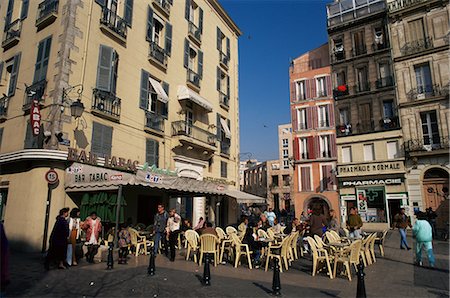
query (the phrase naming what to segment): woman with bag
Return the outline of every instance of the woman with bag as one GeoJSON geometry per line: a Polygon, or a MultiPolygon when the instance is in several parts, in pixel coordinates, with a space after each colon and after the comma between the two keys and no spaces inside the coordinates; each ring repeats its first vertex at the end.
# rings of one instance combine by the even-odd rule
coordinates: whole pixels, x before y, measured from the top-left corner
{"type": "Polygon", "coordinates": [[[79,217],[80,215],[80,210],[77,208],[73,208],[70,213],[70,216],[68,221],[69,225],[69,242],[67,248],[67,255],[66,262],[71,266],[77,266],[76,253],[76,244],[80,237],[80,228],[81,222],[79,217]]]}
{"type": "Polygon", "coordinates": [[[87,246],[88,250],[86,254],[86,258],[89,263],[94,263],[94,257],[97,253],[99,245],[98,241],[100,233],[102,229],[101,219],[97,216],[96,212],[91,212],[90,216],[84,221],[83,228],[86,232],[86,241],[85,245],[87,246]]]}

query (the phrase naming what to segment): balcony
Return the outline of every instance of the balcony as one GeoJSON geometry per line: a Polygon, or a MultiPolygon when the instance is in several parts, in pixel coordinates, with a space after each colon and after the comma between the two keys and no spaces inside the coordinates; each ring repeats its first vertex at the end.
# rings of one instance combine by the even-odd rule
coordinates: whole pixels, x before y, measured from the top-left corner
{"type": "Polygon", "coordinates": [[[2,96],[4,97],[0,98],[0,122],[2,122],[6,121],[7,115],[7,111],[9,98],[6,96],[2,96]]]}
{"type": "Polygon", "coordinates": [[[334,49],[333,56],[332,54],[332,59],[334,63],[341,61],[344,61],[346,57],[345,52],[346,51],[342,48],[343,49],[334,49]]]}
{"type": "Polygon", "coordinates": [[[349,90],[348,85],[341,85],[339,86],[333,90],[333,98],[336,100],[340,98],[338,97],[342,97],[348,95],[349,95],[349,90]]]}
{"type": "Polygon", "coordinates": [[[377,89],[381,89],[382,88],[394,86],[394,83],[393,76],[387,76],[387,77],[376,80],[375,84],[377,89]]]}
{"type": "Polygon", "coordinates": [[[198,147],[206,148],[214,150],[216,149],[216,143],[217,139],[216,135],[193,125],[188,124],[185,120],[178,121],[172,122],[172,136],[178,136],[181,141],[195,145],[198,147]]]}
{"type": "Polygon", "coordinates": [[[146,119],[144,131],[150,132],[163,133],[164,131],[164,121],[165,119],[160,115],[150,112],[146,112],[146,116],[145,114],[146,119]]]}
{"type": "Polygon", "coordinates": [[[47,81],[43,80],[26,87],[25,92],[25,99],[23,107],[23,110],[26,111],[30,109],[32,100],[36,99],[40,102],[44,101],[44,97],[47,81]]]}
{"type": "Polygon", "coordinates": [[[150,62],[156,63],[158,67],[159,66],[165,69],[167,68],[167,55],[164,49],[162,48],[154,42],[152,41],[150,44],[149,50],[149,54],[148,58],[150,62]]]}
{"type": "Polygon", "coordinates": [[[127,24],[125,20],[120,17],[114,12],[103,6],[102,11],[102,15],[100,21],[100,29],[106,34],[115,39],[122,44],[126,44],[127,30],[127,24]]]}
{"type": "Polygon", "coordinates": [[[2,42],[2,47],[5,51],[10,48],[16,45],[20,40],[21,31],[22,27],[22,20],[18,19],[8,25],[5,29],[2,42]]]}
{"type": "Polygon", "coordinates": [[[380,44],[381,43],[373,43],[372,46],[372,50],[373,52],[380,51],[386,49],[387,49],[391,46],[385,41],[384,42],[380,44]]]}
{"type": "Polygon", "coordinates": [[[390,130],[399,129],[400,127],[399,119],[398,116],[394,116],[390,117],[387,117],[380,119],[379,123],[382,130],[390,130]]]}
{"type": "Polygon", "coordinates": [[[360,0],[356,1],[352,0],[342,0],[338,2],[334,1],[334,2],[327,5],[327,12],[328,28],[344,24],[355,20],[360,19],[379,12],[383,12],[386,6],[384,0],[360,0]]]}
{"type": "Polygon", "coordinates": [[[36,21],[35,26],[37,27],[38,31],[53,23],[56,19],[58,14],[59,1],[57,0],[45,0],[38,5],[38,9],[36,21]]]}
{"type": "Polygon", "coordinates": [[[230,140],[228,139],[224,140],[226,141],[221,141],[220,144],[220,152],[222,155],[229,156],[230,154],[230,147],[231,149],[230,140]]]}
{"type": "Polygon", "coordinates": [[[115,122],[119,122],[120,118],[121,106],[121,99],[116,96],[110,92],[97,89],[93,89],[93,95],[92,114],[102,117],[115,122]]]}
{"type": "Polygon", "coordinates": [[[200,81],[201,81],[200,77],[197,73],[190,69],[188,69],[187,72],[187,84],[194,89],[198,91],[200,90],[200,81]]]}
{"type": "Polygon", "coordinates": [[[188,35],[193,41],[199,45],[201,44],[201,39],[202,33],[200,29],[193,23],[189,21],[188,26],[188,35]]]}
{"type": "Polygon", "coordinates": [[[336,128],[336,132],[337,136],[345,136],[352,135],[352,127],[350,123],[346,123],[348,124],[338,125],[336,128]]]}
{"type": "Polygon", "coordinates": [[[410,42],[408,42],[400,49],[402,56],[405,56],[414,54],[433,48],[433,45],[432,40],[430,37],[426,37],[426,38],[410,42]]]}
{"type": "Polygon", "coordinates": [[[375,131],[375,127],[374,122],[373,120],[361,120],[356,126],[356,132],[359,134],[370,133],[375,131]]]}
{"type": "Polygon", "coordinates": [[[411,7],[418,4],[429,2],[429,0],[396,0],[389,3],[388,4],[388,9],[389,13],[393,13],[398,11],[404,9],[411,7]]]}
{"type": "Polygon", "coordinates": [[[153,3],[156,8],[167,17],[169,17],[170,13],[171,6],[169,2],[166,0],[153,0],[153,3]]]}
{"type": "Polygon", "coordinates": [[[438,85],[427,85],[423,86],[420,86],[416,88],[411,89],[406,95],[407,95],[408,100],[413,101],[417,100],[421,100],[436,97],[444,97],[449,95],[449,88],[447,84],[445,87],[441,87],[438,85]]]}
{"type": "Polygon", "coordinates": [[[351,50],[352,54],[353,57],[357,57],[358,56],[367,54],[367,49],[365,45],[363,44],[361,45],[359,45],[355,47],[351,50]]]}
{"type": "Polygon", "coordinates": [[[406,141],[404,145],[405,150],[406,154],[410,156],[419,155],[428,155],[443,154],[448,155],[449,145],[449,137],[445,137],[437,138],[430,140],[427,136],[422,139],[415,139],[406,141]]]}
{"type": "Polygon", "coordinates": [[[219,95],[220,105],[226,109],[230,108],[229,107],[229,95],[226,94],[221,91],[219,91],[219,95]]]}
{"type": "Polygon", "coordinates": [[[221,52],[220,53],[220,64],[223,68],[228,69],[229,59],[229,58],[225,53],[221,52]]]}

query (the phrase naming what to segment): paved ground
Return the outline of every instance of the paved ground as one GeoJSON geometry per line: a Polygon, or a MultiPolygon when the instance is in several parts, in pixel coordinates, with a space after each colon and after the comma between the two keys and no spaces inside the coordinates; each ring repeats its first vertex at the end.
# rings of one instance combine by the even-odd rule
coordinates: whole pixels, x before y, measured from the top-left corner
{"type": "MultiPolygon", "coordinates": [[[[95,296],[108,297],[140,296],[147,297],[241,297],[270,296],[273,272],[260,269],[250,270],[244,265],[236,269],[229,264],[211,268],[212,284],[209,288],[201,285],[203,268],[190,261],[185,261],[180,254],[174,263],[159,255],[156,260],[157,271],[155,276],[151,277],[147,275],[148,256],[131,257],[128,265],[116,265],[112,271],[105,271],[106,263],[91,265],[84,263],[68,270],[54,270],[47,272],[43,270],[41,255],[26,255],[17,253],[12,255],[11,264],[11,272],[12,282],[6,293],[9,297],[21,296],[74,297],[91,297],[95,296]]],[[[367,297],[449,297],[449,255],[447,242],[435,242],[436,269],[413,266],[413,251],[400,250],[398,232],[388,233],[384,258],[377,258],[377,262],[365,269],[367,297]]],[[[356,277],[350,282],[344,278],[330,279],[324,274],[315,277],[311,276],[311,260],[307,257],[295,262],[290,270],[281,274],[282,294],[286,297],[355,297],[357,282],[356,277]]]]}

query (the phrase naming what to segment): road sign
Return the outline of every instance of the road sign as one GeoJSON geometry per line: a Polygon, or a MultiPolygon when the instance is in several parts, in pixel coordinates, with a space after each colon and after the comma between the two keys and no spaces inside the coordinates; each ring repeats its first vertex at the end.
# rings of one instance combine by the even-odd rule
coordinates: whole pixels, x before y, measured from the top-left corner
{"type": "Polygon", "coordinates": [[[45,178],[49,184],[54,184],[58,182],[58,175],[56,171],[52,169],[46,172],[45,177],[45,178]]]}

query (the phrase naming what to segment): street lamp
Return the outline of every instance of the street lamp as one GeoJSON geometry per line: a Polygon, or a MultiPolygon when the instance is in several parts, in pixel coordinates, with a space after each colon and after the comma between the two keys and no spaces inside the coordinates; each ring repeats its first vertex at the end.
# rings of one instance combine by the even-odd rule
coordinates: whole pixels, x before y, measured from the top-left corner
{"type": "Polygon", "coordinates": [[[81,102],[79,98],[78,100],[73,102],[70,106],[71,112],[71,116],[72,116],[76,119],[80,117],[81,117],[82,113],[83,115],[84,110],[84,106],[82,102],[81,102]]]}

